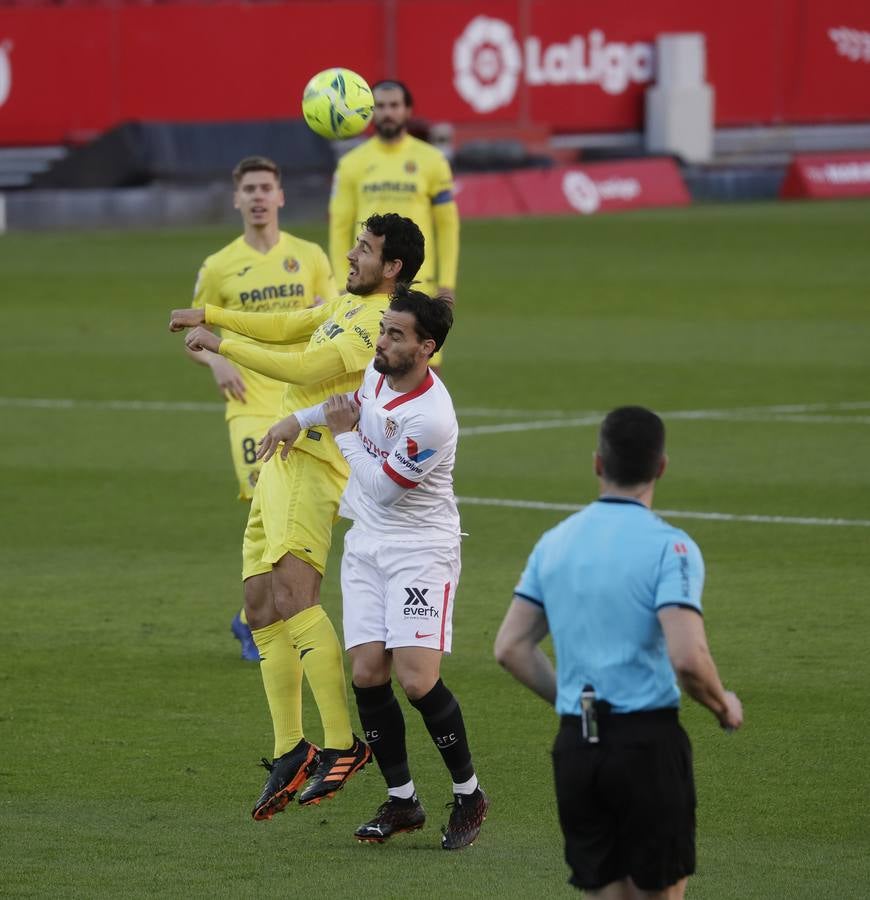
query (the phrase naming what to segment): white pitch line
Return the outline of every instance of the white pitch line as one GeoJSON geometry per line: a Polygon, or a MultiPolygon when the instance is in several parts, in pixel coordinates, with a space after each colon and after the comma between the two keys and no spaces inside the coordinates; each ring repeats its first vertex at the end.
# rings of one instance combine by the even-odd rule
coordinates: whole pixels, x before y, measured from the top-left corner
{"type": "MultiPolygon", "coordinates": [[[[211,412],[224,410],[224,404],[218,401],[212,402],[127,400],[84,400],[68,398],[38,398],[0,397],[0,407],[48,409],[103,409],[115,411],[211,412]]],[[[495,433],[526,428],[533,430],[552,427],[569,427],[597,423],[606,415],[606,411],[585,410],[581,411],[478,408],[459,408],[456,413],[461,416],[491,418],[503,417],[512,418],[527,416],[538,417],[530,421],[505,423],[489,426],[470,426],[462,430],[462,434],[495,433]]],[[[870,409],[870,401],[805,404],[793,404],[721,409],[660,411],[664,419],[729,419],[758,416],[794,415],[870,409]]],[[[842,421],[865,422],[863,418],[842,417],[842,421]]]]}
{"type": "Polygon", "coordinates": [[[837,410],[857,410],[870,409],[870,401],[855,401],[851,402],[832,402],[809,404],[791,404],[756,407],[739,407],[730,411],[734,412],[751,412],[794,413],[837,410]]]}
{"type": "MultiPolygon", "coordinates": [[[[806,413],[799,414],[779,412],[785,407],[759,407],[716,410],[689,410],[661,411],[660,415],[667,421],[679,420],[700,421],[737,421],[748,422],[759,421],[770,422],[855,424],[870,424],[870,418],[859,416],[814,414],[806,413]]],[[[459,432],[460,436],[474,436],[503,433],[572,428],[599,425],[606,413],[600,412],[580,416],[462,427],[459,432]]],[[[870,408],[870,403],[847,407],[854,409],[870,408]]],[[[838,408],[845,410],[847,406],[833,404],[825,409],[838,408]]]]}
{"type": "Polygon", "coordinates": [[[595,414],[581,417],[527,421],[489,425],[460,427],[459,432],[460,437],[515,432],[524,432],[537,430],[560,429],[587,426],[598,426],[601,422],[604,414],[595,414]]]}
{"type": "MultiPolygon", "coordinates": [[[[793,423],[822,424],[870,424],[870,417],[866,416],[838,415],[811,414],[801,415],[783,415],[775,414],[764,420],[767,421],[793,423]]],[[[749,422],[759,420],[761,416],[734,417],[736,420],[749,422]]]]}
{"type": "MultiPolygon", "coordinates": [[[[870,520],[833,518],[780,516],[748,514],[736,514],[713,512],[666,510],[653,509],[655,513],[663,518],[690,519],[714,521],[832,527],[870,527],[870,520]]],[[[531,509],[551,511],[576,512],[585,508],[586,504],[576,504],[508,499],[468,497],[457,497],[459,504],[520,509],[531,509]]]]}
{"type": "MultiPolygon", "coordinates": [[[[724,411],[734,413],[752,412],[773,413],[808,413],[816,411],[822,412],[840,410],[859,410],[870,409],[870,401],[858,401],[856,402],[832,402],[808,404],[781,404],[758,407],[739,407],[724,411]]],[[[509,408],[509,409],[463,407],[457,409],[457,414],[470,416],[489,417],[507,416],[512,417],[540,417],[545,416],[549,418],[574,417],[600,414],[602,416],[606,413],[593,410],[553,410],[509,408]]]]}
{"type": "MultiPolygon", "coordinates": [[[[219,402],[155,401],[118,400],[100,401],[57,398],[28,398],[0,397],[0,407],[68,410],[83,409],[142,412],[212,412],[225,410],[224,404],[219,402]]],[[[512,423],[460,430],[462,434],[471,433],[496,433],[500,431],[520,431],[551,427],[570,427],[574,424],[590,424],[600,422],[605,413],[591,413],[580,419],[566,419],[557,411],[539,411],[537,415],[551,415],[560,417],[536,422],[512,423]]],[[[493,417],[500,415],[511,417],[523,414],[523,411],[515,410],[498,411],[494,410],[485,411],[475,409],[473,415],[493,417]]],[[[460,411],[464,416],[468,411],[460,411]]]]}
{"type": "Polygon", "coordinates": [[[597,414],[596,410],[572,410],[574,411],[535,409],[536,410],[510,408],[500,409],[494,408],[464,407],[456,409],[457,415],[484,418],[516,418],[534,416],[545,416],[551,418],[559,418],[567,416],[590,415],[597,414]]]}

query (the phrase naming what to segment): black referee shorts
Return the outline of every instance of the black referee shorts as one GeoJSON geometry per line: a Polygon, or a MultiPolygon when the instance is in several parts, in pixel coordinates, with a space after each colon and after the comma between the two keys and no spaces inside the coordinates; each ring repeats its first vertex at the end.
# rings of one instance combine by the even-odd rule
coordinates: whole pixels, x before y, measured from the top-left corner
{"type": "Polygon", "coordinates": [[[579,717],[564,716],[552,750],[559,817],[565,841],[565,858],[572,871],[570,882],[578,888],[595,889],[630,876],[641,890],[661,890],[695,872],[695,794],[690,741],[679,723],[676,708],[622,715],[608,714],[599,717],[600,744],[581,743],[579,717]]]}

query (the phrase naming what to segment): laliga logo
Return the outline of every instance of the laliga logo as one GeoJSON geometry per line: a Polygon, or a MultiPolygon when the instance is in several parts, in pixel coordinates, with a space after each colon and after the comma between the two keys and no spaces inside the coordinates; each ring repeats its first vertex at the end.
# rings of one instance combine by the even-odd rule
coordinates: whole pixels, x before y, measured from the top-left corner
{"type": "Polygon", "coordinates": [[[509,23],[479,15],[469,23],[454,45],[454,85],[459,94],[478,112],[487,113],[510,103],[515,95],[520,74],[524,74],[525,83],[533,86],[548,85],[597,84],[608,94],[622,94],[630,82],[643,83],[652,80],[654,64],[653,45],[646,43],[607,42],[601,29],[593,29],[586,38],[575,34],[565,43],[554,43],[545,47],[537,36],[526,37],[523,54],[509,23]]]}
{"type": "Polygon", "coordinates": [[[486,113],[510,103],[516,91],[518,77],[522,67],[522,57],[511,27],[503,21],[479,15],[471,21],[454,45],[454,84],[458,92],[477,112],[486,113]]]}
{"type": "Polygon", "coordinates": [[[587,215],[595,212],[600,204],[600,196],[594,181],[582,172],[567,172],[563,178],[562,189],[568,203],[579,212],[587,215]]]}
{"type": "Polygon", "coordinates": [[[11,63],[9,58],[9,54],[12,48],[12,41],[4,41],[0,46],[0,107],[6,102],[11,91],[12,83],[12,76],[11,63]]]}
{"type": "Polygon", "coordinates": [[[829,29],[828,34],[831,41],[835,44],[838,54],[854,62],[862,61],[870,64],[870,32],[844,27],[829,29]]]}
{"type": "Polygon", "coordinates": [[[588,215],[597,211],[603,200],[611,199],[616,200],[630,201],[641,194],[641,184],[634,178],[611,178],[597,182],[584,173],[577,171],[569,171],[564,176],[562,182],[562,191],[568,203],[581,214],[588,215]]]}

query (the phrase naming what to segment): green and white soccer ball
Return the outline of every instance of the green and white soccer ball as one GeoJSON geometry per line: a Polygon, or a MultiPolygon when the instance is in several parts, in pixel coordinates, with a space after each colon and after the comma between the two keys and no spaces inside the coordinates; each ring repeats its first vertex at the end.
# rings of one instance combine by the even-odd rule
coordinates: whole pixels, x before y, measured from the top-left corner
{"type": "Polygon", "coordinates": [[[357,73],[345,68],[333,68],[322,71],[313,76],[304,89],[302,103],[302,111],[306,122],[313,131],[329,140],[349,138],[361,133],[367,126],[373,115],[374,99],[368,83],[357,73]]]}

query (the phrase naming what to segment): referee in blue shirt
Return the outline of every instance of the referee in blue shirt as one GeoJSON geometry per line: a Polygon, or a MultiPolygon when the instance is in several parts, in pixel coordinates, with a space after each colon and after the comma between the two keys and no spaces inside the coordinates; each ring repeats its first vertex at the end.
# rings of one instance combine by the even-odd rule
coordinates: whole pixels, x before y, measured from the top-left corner
{"type": "Polygon", "coordinates": [[[572,883],[592,897],[632,900],[641,897],[683,898],[687,879],[695,870],[695,797],[690,743],[678,720],[679,683],[691,697],[711,710],[726,731],[742,726],[741,701],[723,687],[708,647],[700,608],[705,568],[699,548],[686,533],[666,523],[651,512],[655,483],[665,470],[664,426],[657,414],[640,407],[622,407],[609,413],[602,424],[594,463],[600,486],[599,499],[543,535],[530,556],[494,645],[497,660],[518,680],[553,705],[562,720],[553,750],[557,803],[572,883]],[[538,645],[551,632],[556,658],[556,669],[538,645]]]}

